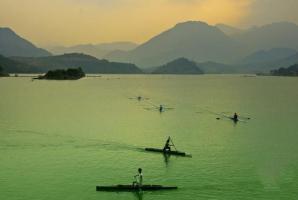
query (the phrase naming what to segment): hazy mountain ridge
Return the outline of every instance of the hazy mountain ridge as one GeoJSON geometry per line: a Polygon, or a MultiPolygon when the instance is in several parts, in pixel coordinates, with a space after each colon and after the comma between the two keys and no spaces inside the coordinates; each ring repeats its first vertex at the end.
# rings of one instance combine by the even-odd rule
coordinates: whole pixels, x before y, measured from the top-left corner
{"type": "Polygon", "coordinates": [[[13,60],[13,59],[5,57],[1,55],[0,56],[0,64],[2,67],[4,72],[9,73],[34,73],[41,72],[39,71],[41,70],[34,66],[32,66],[28,64],[13,60]]]}
{"type": "Polygon", "coordinates": [[[154,37],[148,41],[142,44],[135,49],[127,53],[121,52],[117,54],[111,54],[106,57],[110,60],[128,61],[133,62],[143,67],[153,66],[157,66],[177,58],[182,57],[201,62],[210,60],[220,62],[229,62],[233,60],[232,54],[239,54],[240,52],[238,44],[226,35],[215,26],[211,26],[202,22],[191,21],[178,24],[172,28],[154,37]]]}
{"type": "Polygon", "coordinates": [[[296,50],[287,48],[275,48],[267,51],[263,50],[262,51],[258,51],[248,56],[238,63],[238,71],[241,72],[266,73],[277,68],[286,67],[298,63],[298,53],[296,50]]]}
{"type": "Polygon", "coordinates": [[[272,48],[274,49],[265,50],[261,50],[254,53],[246,57],[242,60],[242,62],[247,63],[265,63],[277,61],[288,57],[293,55],[297,53],[298,52],[294,49],[286,48],[272,48]]]}
{"type": "MultiPolygon", "coordinates": [[[[61,67],[77,67],[82,64],[95,67],[95,63],[100,64],[102,70],[105,72],[109,69],[104,68],[105,65],[111,66],[120,67],[127,67],[127,71],[133,70],[127,66],[136,67],[129,63],[134,63],[142,67],[143,70],[150,72],[156,69],[151,66],[160,66],[182,57],[196,62],[198,66],[207,73],[244,73],[267,72],[278,67],[286,67],[293,64],[298,63],[298,27],[296,24],[285,22],[274,23],[258,27],[254,27],[249,29],[238,29],[227,25],[221,24],[214,26],[209,25],[203,22],[189,21],[190,22],[179,23],[173,27],[152,38],[146,42],[136,47],[136,44],[128,42],[120,42],[95,45],[81,45],[68,48],[70,52],[89,51],[91,55],[98,54],[103,54],[97,48],[104,49],[107,54],[106,58],[115,62],[104,62],[91,56],[86,60],[81,57],[78,61],[79,54],[72,53],[67,55],[77,55],[72,57],[73,61],[69,59],[65,64],[62,61],[56,62],[58,57],[43,56],[39,59],[30,58],[26,59],[27,56],[16,56],[21,58],[13,58],[17,61],[16,66],[20,67],[20,62],[26,62],[26,70],[30,68],[34,69],[46,66],[51,69],[61,67]]],[[[9,29],[2,28],[0,32],[7,32],[14,37],[20,38],[9,29]]],[[[37,49],[31,43],[21,38],[29,47],[37,49]]],[[[98,73],[91,67],[87,73],[98,73]]],[[[2,47],[5,51],[6,46],[0,46],[0,51],[2,47]]],[[[66,51],[63,46],[62,51],[66,51]]]]}
{"type": "MultiPolygon", "coordinates": [[[[180,57],[184,57],[195,61],[199,63],[211,62],[218,63],[222,63],[227,65],[227,71],[231,71],[231,65],[235,66],[237,72],[241,72],[242,67],[236,67],[244,64],[241,62],[247,62],[246,58],[253,53],[261,54],[257,51],[263,50],[267,51],[271,49],[287,49],[298,50],[298,25],[286,22],[274,23],[263,26],[242,30],[223,24],[219,24],[214,27],[202,22],[191,21],[191,22],[180,23],[168,30],[154,37],[133,50],[128,52],[119,51],[108,54],[107,57],[110,60],[115,60],[123,62],[132,62],[136,63],[143,68],[147,68],[151,66],[158,66],[180,57]]],[[[275,60],[281,60],[280,56],[275,57],[274,53],[270,59],[269,52],[267,60],[270,62],[262,64],[270,64],[275,60]]]]}
{"type": "Polygon", "coordinates": [[[107,60],[98,60],[97,58],[84,54],[74,53],[72,54],[66,54],[57,56],[41,57],[37,58],[15,57],[13,59],[18,62],[25,63],[31,66],[33,66],[39,69],[43,72],[50,70],[61,69],[65,69],[69,68],[80,67],[87,73],[113,73],[111,74],[117,73],[128,74],[143,73],[138,67],[133,64],[127,63],[110,62],[107,60]]]}
{"type": "Polygon", "coordinates": [[[216,24],[215,26],[218,28],[224,33],[229,36],[236,34],[239,34],[245,31],[245,30],[240,29],[235,27],[224,24],[216,24]]]}
{"type": "Polygon", "coordinates": [[[33,57],[46,56],[50,56],[51,54],[47,51],[43,49],[37,47],[33,44],[32,43],[16,34],[14,31],[9,28],[0,28],[0,54],[8,57],[11,56],[16,56],[33,57]]]}
{"type": "Polygon", "coordinates": [[[131,42],[113,42],[111,43],[104,43],[93,45],[95,44],[86,44],[78,45],[67,47],[62,46],[52,47],[48,47],[49,51],[56,55],[58,55],[70,53],[81,53],[90,55],[95,57],[101,59],[106,55],[113,51],[119,50],[122,51],[129,51],[139,46],[135,43],[131,42]]]}
{"type": "Polygon", "coordinates": [[[266,50],[276,48],[289,48],[293,49],[298,50],[298,27],[296,24],[287,22],[279,22],[277,23],[273,23],[258,27],[254,27],[247,30],[230,36],[235,40],[243,44],[249,54],[256,51],[262,50],[266,50]]]}

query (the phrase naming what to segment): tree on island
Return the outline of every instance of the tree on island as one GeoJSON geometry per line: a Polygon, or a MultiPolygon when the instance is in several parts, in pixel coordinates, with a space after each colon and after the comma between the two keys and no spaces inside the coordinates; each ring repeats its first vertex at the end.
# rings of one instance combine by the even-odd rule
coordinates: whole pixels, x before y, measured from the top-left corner
{"type": "Polygon", "coordinates": [[[70,68],[65,70],[63,69],[51,70],[47,72],[44,76],[41,76],[37,79],[55,80],[77,80],[81,78],[85,77],[85,74],[81,68],[70,68]]]}
{"type": "Polygon", "coordinates": [[[276,70],[272,70],[271,73],[272,75],[277,76],[298,76],[298,64],[295,64],[287,68],[280,68],[276,70]]]}

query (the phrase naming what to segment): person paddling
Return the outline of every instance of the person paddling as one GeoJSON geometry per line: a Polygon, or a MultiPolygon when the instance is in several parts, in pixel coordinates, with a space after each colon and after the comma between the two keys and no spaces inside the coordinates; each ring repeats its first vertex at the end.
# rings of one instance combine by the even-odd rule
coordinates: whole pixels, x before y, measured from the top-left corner
{"type": "Polygon", "coordinates": [[[163,106],[161,104],[159,107],[159,112],[163,112],[163,106]]]}
{"type": "Polygon", "coordinates": [[[138,170],[138,174],[134,176],[135,181],[133,182],[133,186],[136,187],[141,187],[143,182],[143,177],[142,170],[140,167],[138,170]]]}
{"type": "Polygon", "coordinates": [[[236,122],[240,119],[238,119],[238,114],[236,113],[234,113],[234,115],[232,119],[232,120],[236,122]]]}
{"type": "Polygon", "coordinates": [[[172,147],[171,143],[170,145],[171,139],[169,136],[164,146],[163,150],[164,152],[171,151],[171,145],[172,147]]]}

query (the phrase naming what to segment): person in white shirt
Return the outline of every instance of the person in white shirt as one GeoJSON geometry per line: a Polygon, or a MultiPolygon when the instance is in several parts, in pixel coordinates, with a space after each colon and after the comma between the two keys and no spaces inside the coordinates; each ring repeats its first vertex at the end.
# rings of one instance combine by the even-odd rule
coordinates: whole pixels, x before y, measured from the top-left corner
{"type": "Polygon", "coordinates": [[[164,146],[163,150],[164,152],[171,151],[171,146],[172,146],[174,145],[170,144],[172,140],[171,139],[169,136],[164,146]]]}
{"type": "Polygon", "coordinates": [[[138,174],[134,176],[135,180],[133,183],[134,188],[135,186],[140,187],[141,187],[143,182],[143,177],[142,170],[140,167],[138,170],[138,174]]]}

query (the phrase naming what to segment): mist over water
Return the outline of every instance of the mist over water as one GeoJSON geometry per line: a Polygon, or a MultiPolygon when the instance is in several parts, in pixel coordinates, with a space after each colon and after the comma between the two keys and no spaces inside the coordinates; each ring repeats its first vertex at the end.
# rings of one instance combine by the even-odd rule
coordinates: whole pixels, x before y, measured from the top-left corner
{"type": "Polygon", "coordinates": [[[104,75],[96,78],[85,78],[78,81],[33,81],[29,78],[0,78],[0,199],[31,199],[104,199],[108,200],[119,199],[228,199],[297,199],[298,175],[297,136],[298,96],[297,90],[298,78],[266,77],[246,77],[239,75],[171,76],[121,75],[104,75]],[[108,193],[95,191],[95,185],[130,184],[139,166],[144,169],[144,183],[149,184],[174,185],[179,187],[178,191],[146,192],[139,195],[132,193],[108,193]],[[146,147],[162,147],[168,135],[172,137],[177,149],[192,154],[192,158],[174,157],[165,158],[163,155],[141,151],[146,147]],[[235,112],[250,119],[235,124],[221,115],[231,115],[235,112]],[[161,113],[155,108],[162,104],[167,108],[173,108],[161,113]],[[136,96],[142,96],[148,98],[139,102],[136,96]]]}

